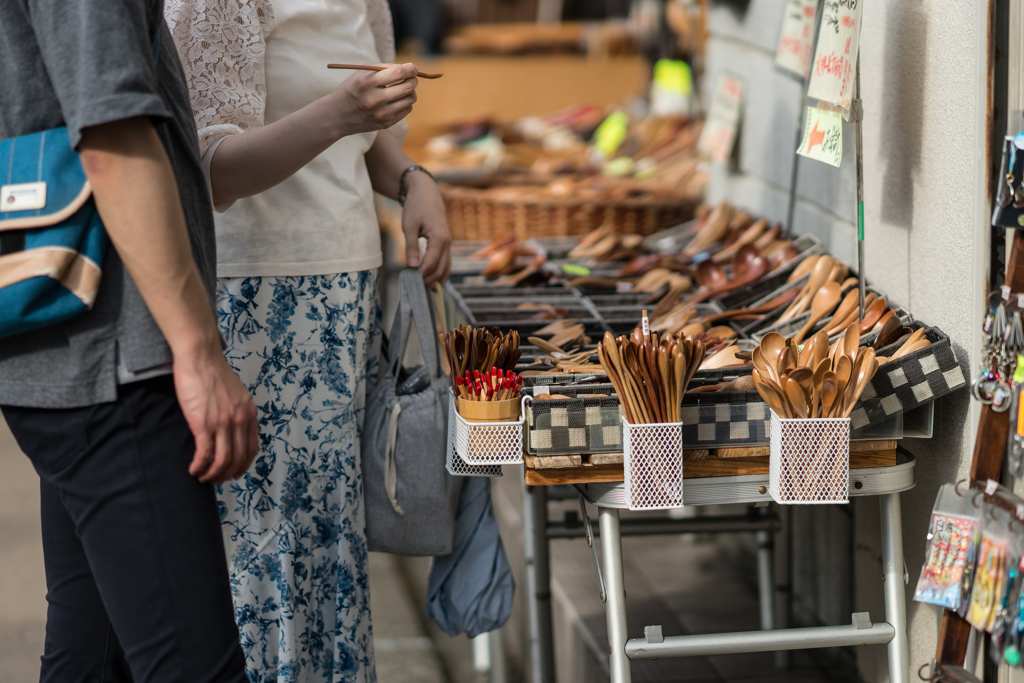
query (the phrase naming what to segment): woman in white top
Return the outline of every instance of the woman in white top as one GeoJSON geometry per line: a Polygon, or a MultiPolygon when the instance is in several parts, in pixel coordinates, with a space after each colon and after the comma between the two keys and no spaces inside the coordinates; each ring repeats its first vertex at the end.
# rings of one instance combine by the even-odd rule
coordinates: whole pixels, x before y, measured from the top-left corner
{"type": "Polygon", "coordinates": [[[432,178],[405,155],[392,128],[408,114],[416,99],[417,71],[414,65],[397,65],[378,73],[327,70],[327,63],[378,63],[395,58],[387,0],[167,0],[165,11],[189,81],[203,161],[217,210],[218,310],[229,361],[248,386],[260,411],[261,447],[255,465],[242,480],[223,485],[219,495],[238,623],[250,678],[257,683],[374,681],[359,440],[367,379],[376,377],[376,349],[379,339],[378,272],[383,260],[372,191],[396,198],[407,194],[403,219],[409,265],[420,266],[427,284],[446,280],[450,269],[449,238],[442,200],[432,178]],[[420,264],[417,239],[427,237],[427,250],[420,264]]]}

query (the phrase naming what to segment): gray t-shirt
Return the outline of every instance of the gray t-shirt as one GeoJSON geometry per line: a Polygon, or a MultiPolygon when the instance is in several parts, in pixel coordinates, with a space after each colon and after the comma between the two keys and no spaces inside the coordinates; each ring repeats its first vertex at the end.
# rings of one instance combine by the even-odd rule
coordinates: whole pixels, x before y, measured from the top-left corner
{"type": "MultiPolygon", "coordinates": [[[[72,144],[78,146],[83,128],[137,116],[151,116],[176,176],[195,261],[212,300],[215,283],[215,247],[212,208],[200,165],[196,132],[184,75],[172,39],[162,19],[162,0],[0,0],[0,139],[67,125],[72,144]],[[160,27],[159,61],[154,67],[152,47],[155,28],[160,27]]],[[[93,310],[64,324],[0,341],[0,405],[68,409],[116,400],[118,354],[128,371],[139,372],[171,362],[171,351],[114,249],[110,248],[105,262],[101,287],[93,310]]]]}

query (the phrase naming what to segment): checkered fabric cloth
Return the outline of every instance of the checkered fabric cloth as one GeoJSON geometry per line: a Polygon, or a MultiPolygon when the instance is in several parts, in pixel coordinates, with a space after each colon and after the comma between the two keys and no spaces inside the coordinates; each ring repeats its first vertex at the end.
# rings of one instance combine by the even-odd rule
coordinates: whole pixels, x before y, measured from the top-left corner
{"type": "Polygon", "coordinates": [[[745,392],[738,394],[695,394],[685,398],[681,413],[683,424],[683,441],[686,448],[740,447],[768,443],[770,435],[770,412],[767,406],[756,392],[745,392]]]}
{"type": "MultiPolygon", "coordinates": [[[[925,335],[933,343],[925,348],[891,362],[881,365],[873,380],[866,388],[857,407],[851,414],[851,428],[856,429],[888,419],[898,412],[911,410],[966,386],[966,378],[950,346],[949,338],[937,328],[926,328],[925,335]]],[[[895,350],[891,347],[880,350],[879,355],[885,356],[895,350]]]]}
{"type": "MultiPolygon", "coordinates": [[[[573,398],[569,400],[551,400],[528,402],[527,407],[528,437],[527,452],[533,455],[546,455],[615,452],[622,452],[621,421],[621,408],[618,398],[610,396],[594,398],[573,398]]],[[[604,393],[591,386],[586,388],[588,393],[604,393]]],[[[558,390],[564,392],[568,388],[558,390]]]]}

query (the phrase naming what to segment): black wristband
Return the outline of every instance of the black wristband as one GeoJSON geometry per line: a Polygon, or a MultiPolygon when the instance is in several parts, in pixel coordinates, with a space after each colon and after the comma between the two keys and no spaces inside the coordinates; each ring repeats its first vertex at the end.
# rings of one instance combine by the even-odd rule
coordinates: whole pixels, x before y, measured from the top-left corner
{"type": "Polygon", "coordinates": [[[397,201],[404,206],[407,198],[408,189],[407,186],[407,177],[411,172],[418,171],[422,172],[436,182],[433,175],[426,169],[419,165],[413,165],[403,171],[400,177],[397,201]]]}

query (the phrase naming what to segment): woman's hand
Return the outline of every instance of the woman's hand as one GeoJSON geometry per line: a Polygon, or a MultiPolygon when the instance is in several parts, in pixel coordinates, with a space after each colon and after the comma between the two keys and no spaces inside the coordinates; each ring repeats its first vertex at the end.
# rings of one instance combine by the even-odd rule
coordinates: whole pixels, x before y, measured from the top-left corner
{"type": "Polygon", "coordinates": [[[335,125],[339,139],[343,136],[386,129],[396,124],[409,114],[417,99],[416,93],[418,68],[414,64],[391,65],[383,71],[376,72],[358,71],[348,78],[332,93],[324,98],[323,102],[327,105],[327,114],[335,125]]]}
{"type": "Polygon", "coordinates": [[[402,217],[402,227],[406,241],[406,259],[409,267],[420,267],[424,281],[428,286],[434,283],[444,284],[449,278],[451,271],[451,256],[450,252],[451,238],[446,218],[445,205],[436,183],[428,176],[422,172],[414,171],[407,176],[408,191],[402,217]],[[426,237],[428,247],[420,264],[418,237],[426,237]]]}

